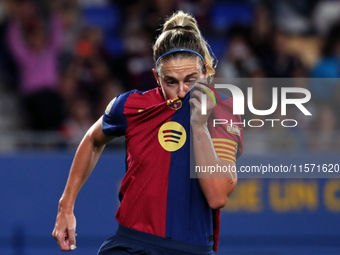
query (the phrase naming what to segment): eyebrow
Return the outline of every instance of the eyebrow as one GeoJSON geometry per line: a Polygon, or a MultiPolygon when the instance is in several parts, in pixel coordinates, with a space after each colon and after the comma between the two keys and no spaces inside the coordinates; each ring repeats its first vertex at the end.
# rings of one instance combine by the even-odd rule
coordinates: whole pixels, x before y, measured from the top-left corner
{"type": "MultiPolygon", "coordinates": [[[[186,76],[185,79],[187,79],[187,78],[192,76],[196,74],[198,74],[198,72],[193,72],[195,73],[192,73],[186,76]]],[[[178,80],[174,77],[168,76],[164,76],[164,79],[171,79],[178,80]]]]}

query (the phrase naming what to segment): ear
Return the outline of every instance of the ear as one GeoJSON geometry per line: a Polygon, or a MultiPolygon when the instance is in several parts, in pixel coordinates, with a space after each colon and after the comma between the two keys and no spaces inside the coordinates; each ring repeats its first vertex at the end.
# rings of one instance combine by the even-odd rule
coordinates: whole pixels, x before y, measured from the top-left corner
{"type": "Polygon", "coordinates": [[[155,68],[153,68],[152,71],[156,80],[158,85],[160,86],[160,81],[157,71],[156,72],[155,68]]]}
{"type": "Polygon", "coordinates": [[[206,72],[203,74],[205,79],[206,77],[207,79],[208,74],[208,70],[207,72],[208,68],[208,64],[206,62],[205,64],[205,68],[206,72]]]}

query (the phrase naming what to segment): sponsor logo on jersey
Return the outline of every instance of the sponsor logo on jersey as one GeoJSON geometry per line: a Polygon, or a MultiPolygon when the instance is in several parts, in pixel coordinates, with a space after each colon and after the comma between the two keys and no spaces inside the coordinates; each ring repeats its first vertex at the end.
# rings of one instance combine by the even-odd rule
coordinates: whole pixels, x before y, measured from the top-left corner
{"type": "Polygon", "coordinates": [[[187,137],[186,132],[183,126],[177,122],[171,121],[162,125],[158,133],[158,137],[160,145],[167,151],[173,152],[179,149],[183,146],[185,142],[187,137]]]}

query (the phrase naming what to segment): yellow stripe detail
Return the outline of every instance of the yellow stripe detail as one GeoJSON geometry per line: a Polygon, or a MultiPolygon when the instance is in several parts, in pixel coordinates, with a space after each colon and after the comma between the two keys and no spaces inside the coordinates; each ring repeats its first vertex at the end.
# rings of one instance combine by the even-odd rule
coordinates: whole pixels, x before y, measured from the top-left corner
{"type": "Polygon", "coordinates": [[[230,143],[234,145],[238,145],[236,144],[238,143],[232,140],[219,138],[213,138],[212,141],[215,142],[223,142],[230,143]]]}
{"type": "Polygon", "coordinates": [[[236,160],[235,157],[234,155],[234,157],[230,155],[223,153],[217,153],[218,156],[226,157],[230,158],[234,160],[236,160]]]}
{"type": "Polygon", "coordinates": [[[233,163],[237,163],[235,161],[228,158],[222,157],[220,157],[221,160],[228,161],[233,163]]]}
{"type": "Polygon", "coordinates": [[[221,146],[225,148],[229,148],[233,150],[234,152],[235,149],[236,148],[230,145],[222,144],[218,143],[214,143],[214,147],[217,146],[221,146]]]}
{"type": "Polygon", "coordinates": [[[234,155],[235,153],[235,151],[233,150],[229,150],[225,149],[215,148],[216,153],[217,152],[221,151],[222,152],[226,152],[230,153],[234,155]]]}

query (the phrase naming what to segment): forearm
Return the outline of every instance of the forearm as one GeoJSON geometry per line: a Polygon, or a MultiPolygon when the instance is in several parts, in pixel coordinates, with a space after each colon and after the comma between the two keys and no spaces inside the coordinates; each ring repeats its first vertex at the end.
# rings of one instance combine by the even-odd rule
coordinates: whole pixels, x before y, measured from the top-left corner
{"type": "MultiPolygon", "coordinates": [[[[226,204],[228,196],[231,194],[236,185],[237,179],[236,172],[228,171],[220,173],[214,173],[212,174],[208,172],[204,173],[198,172],[199,181],[203,192],[211,208],[215,208],[214,209],[222,207],[226,204]]],[[[196,165],[201,167],[216,166],[218,165],[222,168],[224,165],[230,169],[234,165],[232,162],[221,160],[216,153],[213,145],[209,131],[206,125],[203,126],[193,127],[193,142],[196,165]]]]}
{"type": "Polygon", "coordinates": [[[106,143],[113,139],[114,137],[105,135],[102,129],[102,116],[88,131],[81,142],[78,148],[71,167],[67,183],[59,203],[59,207],[55,227],[52,233],[53,236],[58,242],[60,249],[64,251],[68,251],[73,250],[76,246],[75,238],[76,220],[73,211],[76,198],[81,188],[94,168],[104,148],[106,143]]]}
{"type": "Polygon", "coordinates": [[[106,145],[95,145],[94,141],[92,141],[90,136],[88,132],[83,139],[78,148],[71,167],[67,183],[59,203],[59,206],[63,208],[63,210],[69,211],[73,211],[74,204],[79,191],[91,173],[95,166],[105,146],[106,145]]]}
{"type": "Polygon", "coordinates": [[[9,48],[14,56],[20,61],[27,57],[26,47],[23,40],[22,35],[22,29],[18,21],[11,21],[8,27],[7,38],[7,43],[9,48]]]}
{"type": "Polygon", "coordinates": [[[61,47],[62,43],[63,31],[62,26],[62,22],[60,17],[56,15],[51,18],[51,29],[50,36],[51,40],[50,45],[52,49],[57,50],[61,47]]]}

